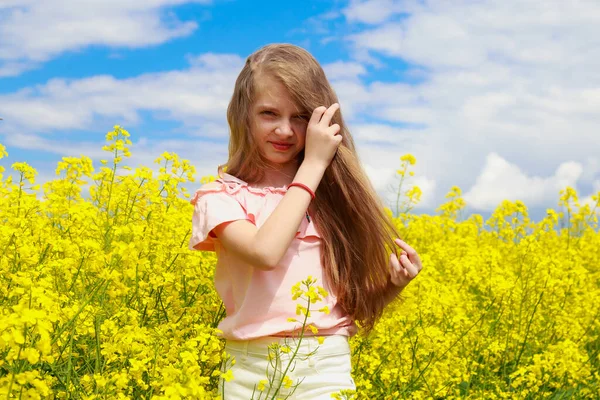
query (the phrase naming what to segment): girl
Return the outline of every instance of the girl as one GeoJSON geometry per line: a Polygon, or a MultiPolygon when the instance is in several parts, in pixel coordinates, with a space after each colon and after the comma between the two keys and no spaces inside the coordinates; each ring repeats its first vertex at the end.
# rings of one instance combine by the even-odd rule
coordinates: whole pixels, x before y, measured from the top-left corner
{"type": "Polygon", "coordinates": [[[221,381],[220,392],[226,399],[250,400],[264,390],[268,358],[268,345],[275,342],[282,344],[290,337],[298,337],[296,302],[292,300],[292,286],[312,276],[329,294],[313,306],[308,322],[325,340],[321,343],[316,336],[303,336],[293,370],[288,370],[288,381],[298,385],[281,385],[277,398],[330,399],[332,394],[343,389],[356,389],[351,376],[351,358],[348,338],[357,333],[358,325],[368,333],[387,305],[423,268],[417,253],[400,239],[381,202],[360,165],[352,138],[342,118],[336,96],[318,62],[305,50],[289,44],[266,45],[249,56],[237,80],[227,114],[230,131],[229,156],[226,173],[219,167],[217,180],[201,187],[190,202],[195,205],[190,249],[215,251],[218,259],[214,278],[216,289],[226,307],[226,317],[218,324],[226,343],[226,351],[235,357],[232,381],[221,381]],[[396,245],[402,249],[400,257],[396,255],[396,245]]]}

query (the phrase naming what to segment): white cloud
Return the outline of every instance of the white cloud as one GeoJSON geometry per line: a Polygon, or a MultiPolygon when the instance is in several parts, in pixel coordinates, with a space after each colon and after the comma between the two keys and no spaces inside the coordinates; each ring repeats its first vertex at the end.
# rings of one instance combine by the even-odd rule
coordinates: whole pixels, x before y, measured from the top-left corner
{"type": "Polygon", "coordinates": [[[37,135],[32,134],[14,133],[3,138],[3,144],[10,148],[17,148],[26,150],[41,151],[62,156],[68,156],[77,157],[82,155],[95,159],[105,158],[108,154],[101,150],[102,144],[82,141],[78,142],[72,142],[48,139],[37,135]]]}
{"type": "Polygon", "coordinates": [[[188,3],[207,3],[211,0],[55,0],[51,1],[11,0],[0,3],[0,76],[15,76],[66,51],[77,51],[92,45],[122,48],[146,47],[163,43],[173,39],[190,35],[197,27],[196,21],[180,21],[173,13],[165,12],[166,8],[188,3]]]}
{"type": "Polygon", "coordinates": [[[331,82],[342,102],[343,99],[342,110],[348,117],[355,118],[374,116],[389,122],[405,122],[418,123],[430,122],[434,116],[424,102],[424,96],[411,85],[404,83],[388,83],[374,82],[370,84],[364,84],[360,81],[342,78],[331,82]]]}
{"type": "Polygon", "coordinates": [[[534,206],[554,207],[559,191],[567,186],[575,187],[584,170],[579,162],[567,162],[560,164],[553,175],[548,177],[530,176],[516,165],[510,163],[497,154],[491,153],[487,157],[485,166],[479,175],[474,186],[464,194],[464,198],[468,205],[478,210],[488,210],[495,209],[503,200],[522,201],[529,207],[534,206]]]}
{"type": "Polygon", "coordinates": [[[24,61],[26,62],[17,62],[7,61],[9,62],[0,63],[0,77],[8,77],[17,76],[22,73],[29,70],[35,69],[37,66],[37,64],[30,62],[24,61]]]}
{"type": "Polygon", "coordinates": [[[345,79],[354,80],[358,79],[361,75],[365,75],[367,71],[363,65],[359,63],[355,62],[348,62],[338,61],[330,64],[322,65],[328,79],[332,81],[345,79]]]}
{"type": "MultiPolygon", "coordinates": [[[[436,207],[451,186],[458,185],[469,194],[469,206],[490,211],[504,198],[521,199],[529,206],[555,206],[559,190],[568,184],[590,187],[600,182],[600,113],[600,26],[600,2],[528,1],[526,7],[521,1],[411,1],[374,0],[352,2],[342,13],[350,23],[370,24],[336,30],[332,37],[347,33],[353,59],[323,65],[340,99],[344,115],[356,140],[360,157],[378,190],[387,191],[402,154],[413,153],[418,160],[412,182],[424,189],[422,207],[436,207]],[[379,82],[376,70],[389,61],[380,54],[406,61],[409,69],[386,70],[403,82],[379,82]],[[376,67],[371,77],[366,67],[376,67]],[[421,83],[406,83],[417,77],[421,83]]],[[[237,55],[209,54],[187,56],[190,69],[144,74],[124,80],[105,75],[78,79],[55,78],[47,83],[0,96],[0,109],[5,120],[0,126],[4,137],[13,137],[11,145],[57,153],[69,143],[50,139],[44,133],[90,128],[99,120],[122,124],[134,133],[143,111],[150,111],[156,119],[180,121],[182,126],[169,131],[188,137],[228,138],[224,112],[243,59],[237,55]]],[[[61,0],[55,11],[49,13],[48,40],[32,44],[40,29],[24,32],[19,50],[4,32],[0,32],[0,71],[15,73],[62,52],[93,44],[122,48],[188,34],[186,22],[166,23],[161,14],[166,7],[186,2],[165,0],[92,3],[95,16],[75,5],[72,11],[61,11],[68,2],[61,0]],[[134,20],[133,30],[125,30],[123,39],[104,34],[97,23],[110,13],[134,20]],[[92,35],[82,28],[78,37],[62,40],[56,15],[66,18],[66,30],[81,26],[76,21],[90,21],[92,35]],[[149,36],[138,40],[141,30],[149,36]]],[[[178,151],[204,171],[214,173],[217,163],[226,160],[226,145],[199,140],[139,140],[134,148],[134,162],[149,163],[164,150],[178,151]]],[[[0,4],[0,20],[16,33],[15,17],[37,21],[44,7],[33,1],[14,0],[0,4]]],[[[81,146],[94,151],[88,141],[81,146]]]]}
{"type": "MultiPolygon", "coordinates": [[[[600,177],[600,159],[591,157],[588,157],[584,162],[584,170],[582,176],[582,180],[587,181],[585,182],[590,182],[594,181],[594,176],[599,175],[600,177]]],[[[600,182],[600,178],[594,182],[600,182]]],[[[596,190],[600,190],[599,186],[596,190]]]]}
{"type": "Polygon", "coordinates": [[[226,130],[213,128],[225,124],[225,111],[231,95],[236,76],[241,68],[242,60],[239,56],[225,54],[221,55],[206,54],[196,57],[189,57],[192,67],[186,70],[144,74],[133,78],[119,79],[106,75],[77,79],[54,78],[45,84],[21,89],[17,92],[0,96],[0,109],[5,120],[2,126],[7,134],[12,132],[33,131],[40,133],[71,129],[89,129],[95,118],[103,118],[130,128],[141,121],[139,112],[145,110],[162,113],[161,117],[181,121],[190,131],[205,132],[206,136],[222,135],[226,130]],[[203,129],[207,124],[211,129],[203,129]]]}
{"type": "Polygon", "coordinates": [[[425,176],[418,176],[410,177],[407,174],[401,188],[399,185],[400,181],[399,177],[396,173],[396,169],[383,166],[375,162],[364,164],[364,168],[375,189],[387,206],[391,208],[396,213],[397,205],[399,210],[403,210],[403,204],[408,200],[404,194],[415,186],[419,187],[422,193],[421,198],[418,204],[411,206],[416,210],[430,209],[435,208],[436,181],[425,176]],[[401,194],[399,200],[397,195],[399,190],[401,194]],[[398,205],[396,203],[398,199],[398,205]]]}
{"type": "Polygon", "coordinates": [[[422,192],[421,200],[415,208],[421,210],[435,208],[436,197],[436,178],[431,177],[436,175],[436,171],[430,167],[435,164],[431,158],[434,153],[426,145],[428,139],[423,136],[423,132],[416,130],[404,129],[383,124],[350,124],[349,128],[354,139],[360,159],[368,175],[376,190],[388,205],[394,210],[398,191],[399,177],[396,172],[401,166],[400,156],[410,153],[417,159],[416,165],[409,166],[408,171],[416,173],[412,177],[406,173],[401,191],[403,193],[409,190],[414,186],[419,186],[422,192]]]}
{"type": "MultiPolygon", "coordinates": [[[[519,1],[431,1],[353,1],[344,12],[349,22],[360,22],[376,25],[347,36],[356,53],[376,58],[379,54],[403,60],[409,64],[403,76],[410,80],[416,72],[423,81],[415,84],[371,83],[367,85],[342,82],[343,109],[349,104],[352,118],[362,121],[376,119],[379,124],[402,123],[417,124],[423,140],[420,162],[427,164],[427,176],[445,185],[439,191],[440,195],[454,184],[466,189],[474,184],[474,172],[485,166],[487,173],[492,173],[498,161],[490,163],[485,155],[497,153],[521,168],[517,171],[507,166],[507,172],[532,185],[533,193],[527,193],[518,185],[501,185],[502,190],[483,184],[474,187],[472,193],[478,206],[490,210],[497,205],[499,197],[528,199],[535,204],[556,204],[560,183],[573,182],[573,175],[556,175],[555,166],[577,160],[579,167],[564,167],[573,172],[583,168],[576,180],[587,188],[598,178],[600,158],[600,116],[597,112],[600,100],[600,75],[594,72],[600,69],[600,2],[529,1],[526,5],[519,1]],[[491,191],[487,194],[481,191],[482,186],[491,191]],[[411,13],[397,19],[400,13],[411,13]]],[[[500,174],[501,184],[507,176],[500,174]]]]}
{"type": "MultiPolygon", "coordinates": [[[[397,152],[399,148],[404,148],[403,153],[411,152],[406,148],[410,147],[413,150],[423,146],[427,139],[422,131],[410,129],[405,129],[384,124],[350,124],[351,133],[358,146],[374,146],[385,147],[397,152]]],[[[402,154],[395,154],[398,157],[402,154]]]]}
{"type": "Polygon", "coordinates": [[[484,61],[486,55],[480,43],[470,38],[470,34],[461,23],[447,16],[435,15],[416,15],[403,22],[393,22],[362,33],[350,36],[349,39],[353,41],[356,46],[375,50],[390,56],[402,57],[412,62],[437,67],[441,66],[456,67],[479,64],[484,61]]]}
{"type": "Polygon", "coordinates": [[[584,197],[580,199],[580,206],[588,205],[590,208],[590,210],[594,210],[594,212],[600,216],[600,205],[597,206],[598,200],[592,199],[592,196],[600,196],[600,179],[593,181],[591,186],[593,187],[592,191],[589,195],[584,197]]]}
{"type": "Polygon", "coordinates": [[[410,12],[412,7],[404,2],[389,0],[371,0],[363,1],[352,0],[347,8],[343,10],[343,13],[350,22],[359,22],[371,24],[376,24],[384,22],[394,15],[404,12],[410,12]]]}

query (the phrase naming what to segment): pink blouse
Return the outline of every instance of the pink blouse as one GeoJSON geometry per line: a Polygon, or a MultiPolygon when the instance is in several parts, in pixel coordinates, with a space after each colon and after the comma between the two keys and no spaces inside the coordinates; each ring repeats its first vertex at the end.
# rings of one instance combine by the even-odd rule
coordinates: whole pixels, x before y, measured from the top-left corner
{"type": "Polygon", "coordinates": [[[226,316],[218,326],[224,339],[245,340],[267,336],[291,334],[300,327],[300,323],[287,321],[292,318],[302,321],[305,316],[296,314],[296,304],[307,305],[302,299],[292,300],[291,286],[311,276],[317,280],[316,285],[324,287],[330,294],[323,300],[311,305],[311,314],[306,323],[317,327],[319,336],[337,334],[352,336],[357,332],[357,327],[352,319],[342,311],[330,289],[326,284],[320,259],[321,249],[321,238],[313,222],[303,218],[296,235],[286,253],[275,269],[271,271],[264,271],[256,268],[227,251],[211,231],[220,224],[237,220],[247,220],[260,228],[282,199],[288,188],[253,188],[243,181],[229,174],[224,174],[223,178],[216,181],[221,184],[217,187],[208,189],[203,186],[195,194],[191,202],[195,206],[192,221],[192,234],[189,244],[191,250],[215,251],[218,259],[214,277],[215,287],[226,308],[226,316]],[[328,305],[330,314],[316,311],[328,305]]]}

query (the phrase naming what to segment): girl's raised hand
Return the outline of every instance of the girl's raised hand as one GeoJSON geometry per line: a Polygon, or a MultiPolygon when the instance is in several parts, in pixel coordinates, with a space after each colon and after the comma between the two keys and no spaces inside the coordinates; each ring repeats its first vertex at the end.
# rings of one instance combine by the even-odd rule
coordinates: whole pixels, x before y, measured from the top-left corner
{"type": "Polygon", "coordinates": [[[419,257],[416,251],[410,246],[399,238],[394,241],[402,250],[399,259],[393,251],[390,257],[390,271],[392,283],[398,287],[403,288],[407,286],[418,274],[423,268],[419,257]]]}
{"type": "Polygon", "coordinates": [[[328,108],[323,106],[318,107],[314,110],[307,127],[305,146],[305,154],[304,158],[305,162],[313,163],[323,168],[327,168],[331,162],[343,137],[338,134],[340,130],[340,125],[336,124],[330,125],[334,114],[339,108],[339,103],[334,103],[328,108]]]}

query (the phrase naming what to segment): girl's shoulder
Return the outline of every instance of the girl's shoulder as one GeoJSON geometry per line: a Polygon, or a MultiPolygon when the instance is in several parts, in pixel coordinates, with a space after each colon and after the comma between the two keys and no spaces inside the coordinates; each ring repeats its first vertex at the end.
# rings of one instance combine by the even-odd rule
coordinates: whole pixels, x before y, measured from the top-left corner
{"type": "Polygon", "coordinates": [[[287,187],[270,187],[258,188],[250,186],[248,183],[230,174],[224,173],[223,176],[211,182],[205,184],[195,191],[196,192],[191,202],[195,203],[198,199],[201,196],[208,193],[225,193],[239,199],[247,197],[265,197],[282,196],[287,192],[287,187]]]}
{"type": "Polygon", "coordinates": [[[219,191],[222,187],[222,183],[217,181],[213,181],[205,184],[201,186],[198,190],[199,191],[203,191],[207,192],[214,191],[219,191]]]}

